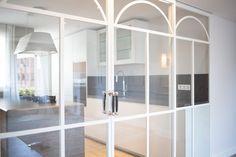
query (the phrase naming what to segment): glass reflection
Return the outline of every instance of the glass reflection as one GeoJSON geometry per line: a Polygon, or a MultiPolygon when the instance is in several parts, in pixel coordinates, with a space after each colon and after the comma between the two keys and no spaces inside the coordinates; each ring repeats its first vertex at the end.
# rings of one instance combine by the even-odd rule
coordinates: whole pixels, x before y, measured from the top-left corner
{"type": "Polygon", "coordinates": [[[63,59],[64,65],[64,80],[65,90],[64,94],[65,100],[65,123],[68,124],[101,119],[107,118],[102,109],[102,92],[106,90],[106,50],[106,27],[101,25],[66,19],[64,39],[64,55],[63,59]]]}
{"type": "Polygon", "coordinates": [[[178,26],[176,32],[178,36],[182,36],[191,38],[196,39],[207,41],[209,40],[207,34],[209,31],[209,20],[207,16],[202,15],[177,7],[176,10],[176,18],[178,26]],[[180,20],[181,20],[183,21],[181,23],[180,20]],[[206,33],[205,31],[204,29],[206,29],[206,33]],[[183,20],[181,19],[185,19],[183,20]],[[181,24],[178,24],[179,23],[181,24]]]}
{"type": "Polygon", "coordinates": [[[0,141],[1,147],[0,156],[3,157],[44,157],[42,156],[49,157],[56,157],[60,156],[60,155],[59,132],[51,132],[47,133],[43,133],[39,134],[22,136],[9,138],[7,139],[1,139],[0,141]]]}
{"type": "Polygon", "coordinates": [[[177,40],[176,45],[176,61],[177,85],[176,90],[177,88],[176,94],[177,92],[177,107],[191,106],[191,91],[192,90],[191,86],[191,82],[192,64],[192,43],[188,41],[181,40],[177,40]]]}
{"type": "Polygon", "coordinates": [[[58,18],[23,12],[5,9],[0,9],[1,14],[5,16],[0,16],[0,46],[1,44],[0,59],[1,64],[0,73],[0,98],[1,132],[6,132],[37,128],[55,125],[59,124],[59,119],[58,115],[59,111],[59,102],[58,104],[59,96],[58,92],[59,82],[59,68],[58,64],[59,60],[58,47],[59,22],[58,18]]]}
{"type": "Polygon", "coordinates": [[[152,0],[145,1],[121,0],[116,0],[115,3],[115,16],[117,21],[116,22],[120,24],[135,27],[147,29],[163,32],[170,33],[171,31],[171,27],[169,23],[169,19],[172,15],[170,13],[169,8],[170,10],[172,4],[170,3],[165,3],[160,1],[152,0]],[[119,19],[119,17],[120,11],[126,6],[130,6],[121,15],[119,19]]]}
{"type": "Polygon", "coordinates": [[[122,121],[120,122],[116,122],[115,125],[115,156],[119,156],[136,157],[144,157],[146,154],[146,119],[144,118],[138,118],[140,119],[122,121]]]}
{"type": "Polygon", "coordinates": [[[100,13],[100,8],[104,13],[106,16],[106,1],[104,0],[85,0],[87,1],[81,0],[59,0],[61,1],[53,0],[45,0],[35,1],[33,2],[25,0],[21,1],[17,0],[7,0],[7,3],[24,6],[30,7],[43,10],[48,10],[56,12],[64,13],[78,16],[95,19],[100,20],[104,20],[101,11],[100,13]]]}
{"type": "Polygon", "coordinates": [[[179,157],[188,157],[192,156],[192,136],[193,138],[192,128],[193,124],[192,123],[192,109],[185,109],[187,110],[178,111],[176,115],[176,152],[176,156],[179,157]]]}
{"type": "Polygon", "coordinates": [[[150,35],[149,44],[149,49],[150,47],[149,54],[149,60],[150,64],[149,68],[150,78],[150,88],[149,90],[150,94],[149,98],[150,104],[150,112],[154,112],[172,109],[171,108],[170,103],[169,98],[170,100],[170,82],[169,80],[171,76],[170,74],[171,66],[171,46],[172,40],[169,38],[156,35],[150,35]]]}
{"type": "Polygon", "coordinates": [[[116,35],[116,44],[114,60],[115,60],[114,71],[114,85],[115,91],[119,92],[119,105],[118,110],[119,116],[129,116],[137,114],[141,114],[146,112],[145,97],[145,63],[146,65],[145,57],[146,37],[145,33],[141,32],[128,30],[124,29],[117,28],[115,29],[116,35]]]}
{"type": "Polygon", "coordinates": [[[101,124],[99,125],[98,125],[82,127],[71,129],[66,130],[65,135],[65,156],[68,157],[96,157],[106,157],[107,151],[106,147],[107,139],[107,125],[105,124],[101,124]]]}
{"type": "Polygon", "coordinates": [[[193,133],[194,139],[194,156],[210,156],[210,106],[200,106],[202,107],[195,108],[194,111],[194,135],[193,133]]]}
{"type": "Polygon", "coordinates": [[[163,115],[150,117],[150,157],[171,157],[172,151],[172,115],[170,114],[167,114],[163,115]]]}
{"type": "Polygon", "coordinates": [[[194,91],[194,97],[195,105],[197,105],[207,103],[209,102],[209,45],[205,44],[197,43],[195,41],[194,46],[194,80],[195,78],[194,83],[195,88],[194,91]]]}

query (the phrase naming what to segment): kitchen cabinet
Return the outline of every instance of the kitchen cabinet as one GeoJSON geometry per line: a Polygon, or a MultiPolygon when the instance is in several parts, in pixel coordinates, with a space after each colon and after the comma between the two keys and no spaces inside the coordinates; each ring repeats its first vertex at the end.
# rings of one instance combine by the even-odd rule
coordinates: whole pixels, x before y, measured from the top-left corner
{"type": "MultiPolygon", "coordinates": [[[[72,101],[78,98],[80,99],[80,92],[78,92],[78,89],[80,89],[80,85],[83,89],[83,94],[86,95],[86,79],[88,74],[87,71],[93,72],[96,68],[97,64],[97,31],[95,30],[82,30],[84,31],[77,32],[66,36],[65,39],[64,60],[65,67],[64,72],[65,94],[66,92],[65,99],[67,101],[72,101]]],[[[85,97],[83,96],[82,96],[84,101],[85,97]]]]}
{"type": "Polygon", "coordinates": [[[65,57],[69,57],[68,60],[68,61],[73,62],[86,62],[87,60],[88,51],[89,52],[94,53],[96,50],[96,39],[97,34],[95,30],[84,30],[66,36],[65,39],[65,57]]]}
{"type": "MultiPolygon", "coordinates": [[[[116,42],[115,47],[115,65],[128,64],[132,64],[137,63],[135,64],[140,64],[144,63],[145,57],[145,33],[125,29],[117,28],[115,31],[115,37],[116,35],[115,42],[116,42]]],[[[99,60],[100,64],[105,64],[106,58],[106,31],[107,30],[103,29],[98,31],[98,44],[99,60]]],[[[143,21],[142,21],[134,19],[126,22],[122,23],[123,25],[134,26],[143,26],[143,27],[147,24],[143,21]]]]}

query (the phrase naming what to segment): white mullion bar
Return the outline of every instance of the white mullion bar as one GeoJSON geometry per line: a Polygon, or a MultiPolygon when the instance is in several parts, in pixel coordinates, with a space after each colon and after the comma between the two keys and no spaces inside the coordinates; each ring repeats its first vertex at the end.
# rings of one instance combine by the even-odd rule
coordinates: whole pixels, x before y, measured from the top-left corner
{"type": "Polygon", "coordinates": [[[11,132],[1,133],[0,135],[0,139],[3,139],[13,137],[28,135],[40,133],[50,132],[55,131],[60,131],[62,129],[70,129],[75,128],[88,126],[95,125],[103,124],[108,123],[108,119],[104,119],[106,120],[88,121],[90,122],[77,123],[69,124],[62,126],[56,126],[40,128],[28,130],[26,130],[11,132]]]}
{"type": "Polygon", "coordinates": [[[172,134],[172,153],[172,157],[176,157],[177,150],[176,152],[177,144],[176,139],[177,139],[176,135],[177,129],[176,130],[177,124],[176,126],[177,121],[177,117],[176,114],[177,114],[176,110],[177,106],[176,100],[176,90],[177,78],[176,65],[177,67],[176,60],[176,25],[176,4],[173,4],[171,8],[172,27],[174,28],[173,31],[174,39],[173,37],[172,51],[172,55],[171,60],[172,58],[171,71],[171,76],[172,80],[170,84],[171,84],[172,87],[170,88],[172,89],[171,93],[172,93],[171,97],[171,101],[172,107],[174,111],[174,113],[172,115],[172,126],[171,130],[173,131],[172,134]]]}
{"type": "Polygon", "coordinates": [[[200,107],[210,106],[210,103],[208,103],[204,104],[194,105],[193,108],[202,108],[200,107]]]}
{"type": "Polygon", "coordinates": [[[65,131],[66,130],[62,129],[60,131],[59,137],[60,135],[59,139],[60,137],[60,157],[65,157],[65,131]]]}
{"type": "Polygon", "coordinates": [[[146,65],[145,69],[146,73],[145,86],[145,97],[146,111],[147,115],[146,120],[146,156],[149,157],[150,151],[149,153],[150,143],[150,119],[149,115],[150,111],[149,99],[150,85],[150,78],[149,67],[150,69],[149,62],[149,53],[150,55],[149,48],[149,33],[146,33],[146,62],[145,66],[146,65]]]}
{"type": "Polygon", "coordinates": [[[196,105],[192,106],[188,106],[177,108],[176,107],[176,111],[188,110],[189,109],[194,108],[198,108],[206,106],[209,106],[211,104],[207,103],[205,104],[196,105]]]}
{"type": "Polygon", "coordinates": [[[107,119],[103,120],[95,121],[92,121],[80,123],[69,124],[64,126],[64,129],[71,129],[81,127],[91,126],[94,125],[105,124],[109,122],[109,120],[107,119]]]}
{"type": "Polygon", "coordinates": [[[176,36],[176,38],[182,40],[191,41],[192,43],[192,41],[205,44],[210,44],[210,42],[208,41],[201,40],[187,37],[180,36],[176,36]]]}
{"type": "Polygon", "coordinates": [[[0,135],[0,139],[4,139],[14,137],[29,135],[36,134],[45,133],[47,132],[60,131],[61,127],[59,126],[52,126],[54,127],[41,128],[29,130],[25,130],[21,131],[11,132],[1,133],[0,135]]]}
{"type": "Polygon", "coordinates": [[[195,150],[194,146],[195,148],[194,144],[195,146],[194,142],[195,144],[195,139],[194,135],[195,133],[194,128],[195,130],[195,123],[194,125],[195,117],[194,119],[195,112],[194,114],[195,110],[196,109],[192,108],[192,126],[191,124],[192,128],[192,157],[196,156],[194,155],[195,151],[195,150]]]}
{"type": "MultiPolygon", "coordinates": [[[[106,43],[107,41],[106,62],[107,60],[106,75],[106,87],[107,91],[113,91],[114,89],[114,35],[115,37],[114,28],[114,0],[106,0],[107,20],[108,21],[106,43]]],[[[107,145],[107,157],[114,157],[114,142],[115,139],[114,134],[114,118],[115,117],[111,116],[109,118],[108,128],[107,145]]],[[[109,106],[108,108],[110,111],[111,106],[109,106]]]]}
{"type": "Polygon", "coordinates": [[[176,112],[177,111],[187,110],[192,108],[192,106],[184,106],[186,107],[182,107],[176,108],[176,112]]]}
{"type": "Polygon", "coordinates": [[[141,114],[129,116],[117,118],[114,119],[115,122],[118,122],[127,120],[131,120],[140,118],[144,118],[148,116],[147,115],[145,112],[145,114],[141,114]]]}
{"type": "Polygon", "coordinates": [[[173,34],[166,33],[162,32],[154,31],[155,30],[150,30],[143,28],[134,27],[126,25],[118,24],[114,24],[115,27],[129,30],[134,30],[135,31],[147,33],[152,34],[163,36],[169,37],[173,37],[173,34]]]}
{"type": "MultiPolygon", "coordinates": [[[[65,122],[65,104],[64,95],[65,97],[64,88],[64,33],[65,23],[64,18],[60,18],[60,25],[59,42],[59,94],[60,114],[60,125],[61,127],[64,126],[65,122]]],[[[65,131],[66,130],[62,129],[60,131],[60,155],[61,157],[65,157],[65,131]]]]}
{"type": "Polygon", "coordinates": [[[73,20],[77,20],[85,22],[95,23],[96,24],[107,25],[107,22],[99,20],[87,18],[73,15],[66,14],[64,13],[60,13],[46,10],[42,10],[35,8],[28,7],[16,5],[7,3],[2,3],[4,4],[0,4],[0,7],[4,8],[17,10],[20,11],[35,13],[45,15],[57,17],[61,17],[73,20]]]}
{"type": "Polygon", "coordinates": [[[195,55],[194,50],[194,41],[192,41],[191,46],[192,47],[191,52],[191,62],[192,60],[191,67],[191,106],[194,106],[195,105],[194,94],[194,84],[195,84],[194,80],[195,76],[194,75],[195,73],[194,68],[195,66],[194,53],[195,55]]]}
{"type": "Polygon", "coordinates": [[[113,9],[114,5],[114,1],[112,0],[107,0],[107,7],[108,19],[107,36],[107,50],[106,59],[107,63],[106,72],[106,86],[107,90],[114,90],[114,35],[115,37],[114,28],[114,23],[113,25],[114,19],[114,11],[113,9]]]}
{"type": "Polygon", "coordinates": [[[177,124],[176,126],[177,120],[177,115],[176,117],[177,113],[175,109],[172,115],[171,114],[172,120],[172,126],[171,130],[173,131],[172,136],[173,140],[172,138],[172,154],[171,152],[172,156],[171,154],[172,157],[176,157],[177,150],[176,152],[177,145],[176,147],[177,144],[176,139],[177,134],[176,136],[177,128],[176,130],[177,124]]]}
{"type": "Polygon", "coordinates": [[[195,104],[194,91],[194,83],[195,85],[194,76],[194,72],[195,74],[194,68],[195,66],[194,61],[195,63],[194,56],[194,41],[192,41],[191,45],[192,43],[191,56],[192,64],[191,68],[192,68],[191,72],[192,70],[191,75],[191,98],[192,114],[192,157],[194,157],[194,127],[195,129],[194,124],[194,108],[195,104]]]}
{"type": "Polygon", "coordinates": [[[174,113],[176,111],[174,110],[166,110],[164,111],[157,112],[149,113],[150,118],[152,116],[154,116],[166,114],[174,113]]]}
{"type": "Polygon", "coordinates": [[[107,131],[111,132],[107,134],[109,135],[108,138],[110,142],[110,148],[106,151],[108,151],[109,155],[108,157],[115,157],[115,123],[114,121],[115,117],[113,116],[110,117],[110,122],[108,124],[109,130],[107,131]]]}

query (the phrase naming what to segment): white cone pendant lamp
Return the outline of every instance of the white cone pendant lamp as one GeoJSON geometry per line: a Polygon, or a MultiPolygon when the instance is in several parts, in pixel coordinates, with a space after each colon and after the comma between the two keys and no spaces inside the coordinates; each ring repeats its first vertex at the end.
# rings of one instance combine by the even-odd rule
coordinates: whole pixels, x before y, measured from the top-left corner
{"type": "Polygon", "coordinates": [[[55,53],[57,53],[57,51],[53,41],[52,37],[49,33],[43,32],[33,32],[31,33],[26,35],[21,38],[20,39],[17,46],[15,51],[14,54],[24,54],[41,55],[49,55],[55,53]]]}

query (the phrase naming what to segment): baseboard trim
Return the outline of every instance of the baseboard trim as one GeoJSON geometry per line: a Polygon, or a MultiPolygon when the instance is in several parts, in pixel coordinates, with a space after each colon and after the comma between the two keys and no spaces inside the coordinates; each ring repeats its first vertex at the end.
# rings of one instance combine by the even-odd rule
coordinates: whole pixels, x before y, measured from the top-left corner
{"type": "Polygon", "coordinates": [[[236,154],[236,146],[229,148],[222,151],[218,153],[214,154],[212,154],[212,157],[234,157],[232,156],[236,154]]]}

